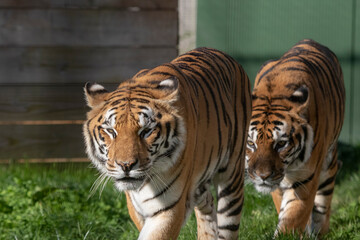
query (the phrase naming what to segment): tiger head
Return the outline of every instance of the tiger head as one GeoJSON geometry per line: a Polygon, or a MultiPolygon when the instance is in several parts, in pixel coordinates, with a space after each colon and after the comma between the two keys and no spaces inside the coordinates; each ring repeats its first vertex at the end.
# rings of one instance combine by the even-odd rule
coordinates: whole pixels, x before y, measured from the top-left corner
{"type": "Polygon", "coordinates": [[[83,129],[87,153],[92,162],[103,175],[110,176],[119,190],[132,190],[137,189],[159,172],[167,170],[174,165],[184,147],[185,135],[184,123],[175,106],[178,99],[178,81],[174,79],[164,79],[166,80],[137,83],[134,79],[121,84],[114,92],[109,92],[102,86],[98,84],[87,84],[84,89],[87,103],[91,109],[88,113],[83,129]]]}
{"type": "Polygon", "coordinates": [[[267,193],[273,191],[279,187],[287,187],[290,183],[292,179],[292,172],[294,175],[309,158],[311,153],[313,137],[313,131],[307,120],[307,105],[309,104],[308,89],[305,85],[300,86],[291,86],[292,91],[288,89],[287,95],[277,94],[271,98],[267,95],[261,95],[254,88],[253,97],[253,111],[248,133],[246,156],[246,166],[249,177],[254,183],[256,189],[260,192],[267,193]]]}

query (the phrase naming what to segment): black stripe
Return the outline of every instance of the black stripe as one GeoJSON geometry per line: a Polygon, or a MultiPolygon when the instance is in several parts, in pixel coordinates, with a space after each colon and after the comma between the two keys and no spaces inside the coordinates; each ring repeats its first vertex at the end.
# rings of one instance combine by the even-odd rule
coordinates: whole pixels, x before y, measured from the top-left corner
{"type": "Polygon", "coordinates": [[[117,112],[113,113],[107,118],[110,119],[115,115],[118,113],[116,113],[117,112]]]}
{"type": "Polygon", "coordinates": [[[178,117],[173,118],[175,119],[174,123],[175,121],[175,127],[174,125],[173,131],[172,138],[174,138],[178,136],[179,121],[178,117]]]}
{"type": "Polygon", "coordinates": [[[311,176],[306,179],[302,181],[295,182],[292,186],[291,188],[295,189],[296,188],[309,182],[313,179],[315,173],[314,172],[311,176]]]}
{"type": "MultiPolygon", "coordinates": [[[[207,165],[204,172],[203,173],[199,181],[197,182],[199,183],[198,186],[202,185],[205,181],[207,181],[206,177],[208,173],[212,158],[213,152],[214,147],[212,146],[210,150],[209,159],[208,157],[207,165]]],[[[211,170],[210,172],[212,172],[211,170]]]]}
{"type": "Polygon", "coordinates": [[[179,199],[178,199],[172,204],[168,206],[157,211],[151,215],[147,216],[144,217],[153,217],[172,208],[176,206],[182,197],[184,193],[185,188],[183,188],[182,193],[180,195],[179,199]]]}
{"type": "MultiPolygon", "coordinates": [[[[212,92],[211,88],[208,84],[206,80],[203,76],[203,75],[198,72],[199,71],[194,70],[190,73],[192,73],[201,79],[203,83],[205,83],[206,86],[211,94],[212,94],[212,92]]],[[[207,125],[209,125],[210,116],[209,103],[207,97],[203,97],[202,99],[203,99],[205,103],[206,113],[207,125]]],[[[193,81],[200,87],[200,88],[204,96],[206,96],[206,93],[203,87],[199,81],[193,81]]],[[[214,100],[214,104],[216,104],[215,99],[212,100],[214,100]]],[[[195,79],[192,75],[192,79],[193,79],[196,80],[195,79]]]]}
{"type": "Polygon", "coordinates": [[[194,63],[199,62],[193,58],[186,56],[183,57],[181,57],[176,60],[179,61],[183,61],[188,63],[191,62],[189,63],[194,63]]]}
{"type": "Polygon", "coordinates": [[[308,93],[307,89],[303,88],[302,88],[297,91],[301,91],[302,95],[300,96],[291,95],[291,96],[287,98],[290,101],[296,103],[305,103],[308,98],[308,93]]]}
{"type": "Polygon", "coordinates": [[[220,168],[218,171],[218,173],[223,173],[227,170],[227,166],[223,167],[225,168],[220,168]]]}
{"type": "Polygon", "coordinates": [[[162,195],[167,192],[176,181],[178,179],[182,172],[182,168],[179,172],[179,174],[166,186],[159,192],[154,196],[150,198],[146,199],[143,201],[144,203],[154,199],[162,195]]]}
{"type": "Polygon", "coordinates": [[[106,99],[106,102],[110,102],[112,100],[116,98],[123,97],[124,93],[125,92],[127,91],[118,91],[114,92],[114,93],[111,97],[106,99]]]}
{"type": "Polygon", "coordinates": [[[237,231],[238,231],[239,227],[239,224],[230,224],[228,225],[218,226],[218,229],[221,230],[237,231]]]}
{"type": "Polygon", "coordinates": [[[227,82],[227,86],[228,88],[226,89],[230,89],[231,85],[231,79],[227,78],[229,77],[229,74],[234,74],[233,70],[232,72],[231,70],[228,63],[224,60],[230,61],[231,62],[227,55],[226,55],[223,53],[219,51],[213,51],[219,54],[215,54],[218,58],[219,61],[223,63],[224,66],[225,64],[226,69],[225,73],[229,73],[225,75],[228,77],[223,79],[223,81],[225,81],[226,84],[227,82]]]}
{"type": "MultiPolygon", "coordinates": [[[[173,70],[174,70],[181,76],[182,76],[186,83],[189,87],[192,86],[194,88],[193,84],[187,77],[183,72],[177,65],[170,63],[162,65],[168,67],[173,70]]],[[[198,114],[198,110],[193,98],[191,97],[190,99],[192,104],[192,108],[195,112],[196,116],[198,114]]],[[[194,90],[196,90],[195,88],[194,90]]]]}
{"type": "Polygon", "coordinates": [[[144,90],[136,89],[132,89],[135,94],[142,94],[144,96],[151,98],[153,97],[150,92],[144,90]]]}
{"type": "Polygon", "coordinates": [[[149,72],[149,69],[142,69],[144,70],[140,70],[134,77],[135,78],[141,77],[145,75],[149,72]]]}
{"type": "Polygon", "coordinates": [[[279,70],[282,71],[299,71],[304,72],[310,74],[310,72],[306,69],[294,67],[286,67],[282,69],[279,70]]]}
{"type": "Polygon", "coordinates": [[[230,212],[227,216],[235,216],[241,213],[243,206],[243,201],[234,211],[230,212]]]}
{"type": "Polygon", "coordinates": [[[134,101],[147,104],[151,102],[150,101],[142,98],[130,98],[130,101],[134,101]]]}
{"type": "Polygon", "coordinates": [[[305,159],[304,160],[305,157],[305,151],[306,151],[305,147],[303,147],[299,155],[298,154],[298,158],[302,163],[305,159]]]}
{"type": "Polygon", "coordinates": [[[97,137],[96,136],[95,127],[93,130],[93,137],[95,138],[95,142],[98,144],[100,152],[102,153],[100,154],[104,154],[104,152],[102,148],[102,146],[98,141],[97,137]]]}
{"type": "Polygon", "coordinates": [[[275,120],[276,121],[272,121],[271,123],[277,125],[284,125],[282,122],[275,120]]]}
{"type": "Polygon", "coordinates": [[[106,104],[111,103],[110,105],[113,106],[117,105],[123,101],[128,101],[128,99],[126,98],[123,98],[119,99],[113,102],[109,102],[106,104]]]}
{"type": "MultiPolygon", "coordinates": [[[[137,108],[144,110],[148,110],[149,108],[146,106],[138,105],[137,108]]],[[[144,112],[140,112],[138,113],[142,113],[144,112]]]]}
{"type": "MultiPolygon", "coordinates": [[[[211,98],[213,101],[213,106],[215,109],[217,121],[218,137],[219,144],[221,147],[222,143],[222,137],[221,128],[219,108],[216,99],[216,95],[213,90],[213,89],[205,79],[203,75],[196,71],[196,72],[193,73],[200,77],[200,78],[207,88],[211,96],[211,98]]],[[[226,119],[227,116],[225,110],[224,104],[222,98],[220,98],[220,102],[223,109],[224,109],[224,113],[222,114],[224,118],[224,122],[226,123],[227,122],[226,119]]],[[[204,91],[201,86],[200,83],[198,83],[204,93],[205,97],[206,96],[204,91]]],[[[209,120],[210,118],[208,117],[207,119],[209,120]]]]}
{"type": "MultiPolygon", "coordinates": [[[[93,138],[90,131],[90,126],[89,128],[90,123],[93,119],[93,118],[87,121],[89,122],[86,123],[88,135],[89,135],[91,148],[92,154],[93,155],[95,155],[94,150],[95,152],[95,146],[93,138]]],[[[104,164],[103,162],[100,163],[104,164]]]]}
{"type": "MultiPolygon", "coordinates": [[[[221,191],[218,196],[218,202],[219,200],[219,199],[227,196],[233,193],[236,188],[242,185],[241,182],[243,178],[242,179],[242,174],[239,174],[235,177],[239,178],[236,181],[236,182],[231,181],[228,186],[221,191]],[[235,188],[235,189],[233,188],[234,186],[235,188]]],[[[234,171],[232,175],[233,175],[235,171],[234,171]]],[[[230,179],[232,177],[231,175],[230,179]]],[[[239,160],[238,162],[240,162],[239,160]]],[[[236,169],[235,167],[234,169],[236,169]]]]}
{"type": "Polygon", "coordinates": [[[176,151],[177,147],[178,146],[172,145],[166,152],[158,156],[157,159],[159,159],[163,157],[165,157],[172,158],[172,154],[176,151]]]}
{"type": "MultiPolygon", "coordinates": [[[[215,54],[209,51],[207,51],[204,49],[199,49],[199,51],[204,52],[206,55],[203,56],[206,58],[212,59],[211,64],[213,70],[213,74],[216,74],[217,78],[217,79],[221,79],[223,80],[218,82],[220,83],[222,92],[228,92],[225,90],[227,90],[225,86],[225,81],[226,77],[224,74],[223,68],[218,65],[217,60],[219,60],[219,57],[215,54]],[[220,76],[219,77],[219,72],[222,75],[220,76]],[[216,70],[214,66],[214,64],[216,66],[216,70]]],[[[226,96],[224,97],[228,97],[230,96],[226,96]]]]}
{"type": "Polygon", "coordinates": [[[260,117],[264,114],[262,113],[258,113],[260,114],[256,114],[251,117],[251,119],[260,117]]]}
{"type": "Polygon", "coordinates": [[[300,146],[301,144],[301,139],[302,141],[301,135],[302,134],[298,133],[296,135],[295,133],[295,138],[296,138],[299,144],[300,146]]]}
{"type": "Polygon", "coordinates": [[[148,217],[153,217],[172,208],[176,206],[180,200],[181,199],[181,195],[180,198],[172,204],[168,206],[157,211],[150,216],[145,216],[148,217]]]}
{"type": "Polygon", "coordinates": [[[166,134],[165,143],[164,147],[167,148],[169,147],[169,141],[168,143],[169,138],[168,140],[170,133],[171,129],[171,125],[170,122],[166,122],[165,124],[166,130],[166,134]]]}
{"type": "MultiPolygon", "coordinates": [[[[315,76],[318,76],[320,71],[319,67],[315,65],[315,64],[310,61],[309,61],[303,57],[299,57],[302,61],[300,62],[303,62],[310,70],[315,76]]],[[[319,87],[323,97],[325,97],[328,95],[325,92],[323,84],[321,81],[316,81],[319,85],[319,87]]]]}
{"type": "Polygon", "coordinates": [[[251,126],[256,125],[260,123],[259,121],[254,121],[250,124],[251,126]]]}
{"type": "Polygon", "coordinates": [[[285,209],[288,204],[298,199],[296,199],[295,197],[295,199],[291,199],[289,200],[285,203],[285,207],[284,208],[280,208],[280,211],[278,212],[281,212],[285,209]]]}
{"type": "Polygon", "coordinates": [[[221,209],[217,210],[217,213],[221,213],[220,214],[224,213],[230,209],[241,200],[242,196],[241,196],[237,198],[236,198],[229,202],[228,202],[226,206],[221,209]]]}
{"type": "Polygon", "coordinates": [[[157,75],[159,75],[171,77],[174,76],[168,73],[169,72],[159,71],[155,71],[151,73],[150,72],[150,76],[157,75]]]}
{"type": "Polygon", "coordinates": [[[318,192],[317,195],[327,196],[332,194],[334,190],[334,188],[324,191],[320,192],[318,192]]]}

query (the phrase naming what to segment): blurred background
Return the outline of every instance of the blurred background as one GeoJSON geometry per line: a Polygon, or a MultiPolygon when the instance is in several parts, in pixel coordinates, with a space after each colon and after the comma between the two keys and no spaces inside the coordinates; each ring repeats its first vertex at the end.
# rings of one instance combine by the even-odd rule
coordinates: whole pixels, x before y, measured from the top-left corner
{"type": "MultiPolygon", "coordinates": [[[[237,60],[244,68],[253,84],[258,68],[266,61],[278,58],[296,43],[305,38],[311,38],[330,48],[339,58],[343,70],[346,89],[346,118],[340,138],[339,157],[344,163],[338,177],[333,199],[331,231],[324,239],[360,239],[360,93],[360,32],[360,0],[273,0],[49,0],[0,0],[0,239],[136,239],[139,233],[127,214],[125,195],[116,191],[104,179],[96,180],[97,170],[89,168],[90,164],[85,154],[82,133],[82,124],[88,111],[83,94],[83,87],[86,82],[96,82],[104,85],[110,90],[114,90],[119,83],[131,77],[141,69],[153,67],[172,60],[178,55],[196,47],[207,46],[225,51],[237,60]]],[[[270,197],[258,193],[248,184],[245,190],[245,202],[240,230],[241,239],[273,239],[273,233],[277,223],[277,215],[270,197]]],[[[193,214],[178,239],[196,239],[196,222],[193,214]]],[[[300,239],[287,237],[282,239],[300,239]]]]}

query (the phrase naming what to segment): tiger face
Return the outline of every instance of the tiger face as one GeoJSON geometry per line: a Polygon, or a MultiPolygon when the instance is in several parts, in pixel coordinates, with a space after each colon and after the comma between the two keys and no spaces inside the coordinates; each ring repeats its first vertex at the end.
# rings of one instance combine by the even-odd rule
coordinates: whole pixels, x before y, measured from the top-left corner
{"type": "Polygon", "coordinates": [[[252,119],[250,125],[248,135],[247,146],[246,167],[250,178],[254,183],[257,190],[263,193],[269,193],[279,187],[286,188],[292,179],[292,174],[299,176],[297,170],[309,159],[311,152],[313,137],[313,131],[305,117],[300,114],[300,108],[302,113],[306,104],[308,91],[305,86],[301,86],[293,92],[291,96],[287,99],[275,98],[271,100],[267,97],[254,95],[252,119]],[[298,98],[295,105],[291,100],[292,98],[298,98]]]}
{"type": "Polygon", "coordinates": [[[92,109],[88,114],[88,119],[84,126],[84,134],[87,147],[87,154],[97,168],[104,174],[111,177],[119,190],[136,190],[153,175],[166,170],[173,166],[184,145],[184,128],[182,119],[171,105],[172,101],[176,100],[176,80],[165,80],[157,82],[155,87],[150,85],[149,89],[139,88],[134,85],[126,85],[113,92],[109,92],[99,84],[86,85],[85,92],[88,104],[92,109]]]}

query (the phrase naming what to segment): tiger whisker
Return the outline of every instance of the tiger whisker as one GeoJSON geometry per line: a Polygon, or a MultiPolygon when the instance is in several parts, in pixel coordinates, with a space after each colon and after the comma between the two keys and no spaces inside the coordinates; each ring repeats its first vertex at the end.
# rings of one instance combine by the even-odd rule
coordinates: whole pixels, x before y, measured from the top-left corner
{"type": "Polygon", "coordinates": [[[101,197],[103,191],[108,182],[111,178],[110,176],[106,176],[104,181],[103,182],[102,186],[100,190],[99,197],[101,197]]]}
{"type": "Polygon", "coordinates": [[[89,194],[88,199],[93,196],[106,177],[107,177],[106,172],[104,172],[100,174],[96,180],[95,180],[90,189],[90,193],[89,194]]]}
{"type": "MultiPolygon", "coordinates": [[[[163,180],[165,179],[162,179],[161,175],[160,175],[155,171],[156,170],[152,168],[152,172],[154,175],[152,176],[156,177],[157,181],[158,179],[158,184],[160,184],[160,188],[158,188],[158,191],[164,190],[162,189],[164,188],[168,189],[167,183],[163,180]]],[[[165,192],[163,196],[166,198],[166,194],[165,192]]]]}

